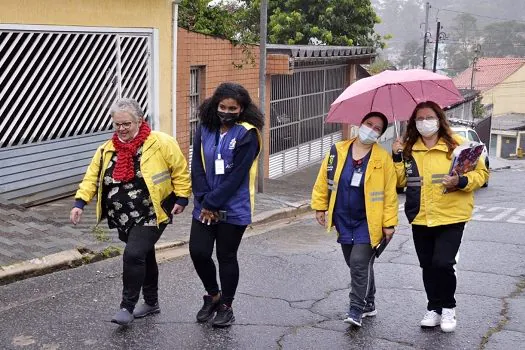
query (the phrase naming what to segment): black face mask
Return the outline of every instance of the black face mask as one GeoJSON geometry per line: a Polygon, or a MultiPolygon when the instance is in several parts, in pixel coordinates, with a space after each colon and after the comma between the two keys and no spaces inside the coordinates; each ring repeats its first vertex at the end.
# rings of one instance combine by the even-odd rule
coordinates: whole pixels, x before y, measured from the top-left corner
{"type": "Polygon", "coordinates": [[[239,113],[229,113],[225,112],[217,111],[217,115],[223,125],[230,126],[234,125],[237,120],[239,116],[239,113]]]}

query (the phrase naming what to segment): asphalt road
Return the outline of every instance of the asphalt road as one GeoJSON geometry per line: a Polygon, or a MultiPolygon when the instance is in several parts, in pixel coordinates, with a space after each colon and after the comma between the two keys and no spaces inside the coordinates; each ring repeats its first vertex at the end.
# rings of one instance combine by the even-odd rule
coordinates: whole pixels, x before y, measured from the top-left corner
{"type": "Polygon", "coordinates": [[[378,316],[365,319],[361,329],[354,329],[341,321],[348,307],[349,273],[334,235],[326,234],[309,215],[290,222],[282,222],[250,231],[254,236],[245,238],[240,248],[241,279],[234,306],[236,324],[228,329],[215,329],[195,322],[195,315],[201,305],[203,290],[184,247],[166,254],[164,258],[172,258],[161,264],[161,283],[160,288],[161,314],[135,321],[131,327],[123,328],[108,322],[119,304],[121,259],[117,258],[0,287],[0,349],[351,349],[519,349],[525,340],[525,207],[522,180],[525,173],[519,169],[493,172],[490,186],[477,194],[475,219],[467,225],[458,266],[457,312],[458,324],[456,332],[447,335],[438,329],[422,330],[418,325],[425,311],[426,299],[409,227],[402,211],[399,231],[375,266],[377,290],[376,299],[378,316]]]}

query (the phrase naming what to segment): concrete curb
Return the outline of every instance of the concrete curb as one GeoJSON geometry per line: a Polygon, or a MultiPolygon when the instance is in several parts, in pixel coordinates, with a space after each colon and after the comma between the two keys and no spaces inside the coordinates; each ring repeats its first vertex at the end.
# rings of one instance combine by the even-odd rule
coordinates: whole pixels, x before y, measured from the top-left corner
{"type": "MultiPolygon", "coordinates": [[[[56,253],[39,258],[23,261],[10,265],[4,266],[0,266],[0,285],[2,285],[27,278],[42,275],[63,269],[75,267],[120,255],[115,253],[107,256],[103,253],[108,247],[95,252],[90,251],[82,253],[83,249],[72,249],[56,253]]],[[[303,201],[289,204],[292,206],[263,212],[254,216],[251,226],[259,225],[282,219],[295,217],[304,213],[311,211],[310,206],[310,201],[303,201]]],[[[164,242],[155,245],[156,252],[159,252],[186,245],[188,240],[176,240],[178,241],[164,242]]]]}
{"type": "Polygon", "coordinates": [[[503,166],[495,168],[491,168],[488,170],[492,171],[495,171],[507,169],[511,169],[513,167],[509,165],[507,166],[503,166]]]}
{"type": "Polygon", "coordinates": [[[45,273],[47,270],[49,272],[68,267],[73,267],[83,258],[82,254],[76,249],[72,249],[41,257],[43,258],[37,258],[25,261],[6,266],[0,266],[0,285],[20,278],[21,277],[25,278],[45,273]]]}
{"type": "Polygon", "coordinates": [[[179,241],[174,241],[159,243],[155,245],[155,249],[157,252],[166,250],[182,246],[188,243],[188,241],[183,240],[181,241],[177,240],[179,241]]]}
{"type": "Polygon", "coordinates": [[[264,224],[273,221],[288,218],[294,217],[301,214],[311,211],[310,205],[310,201],[308,200],[294,203],[290,203],[291,207],[280,208],[264,212],[260,214],[254,215],[253,219],[252,226],[260,224],[264,224]]]}

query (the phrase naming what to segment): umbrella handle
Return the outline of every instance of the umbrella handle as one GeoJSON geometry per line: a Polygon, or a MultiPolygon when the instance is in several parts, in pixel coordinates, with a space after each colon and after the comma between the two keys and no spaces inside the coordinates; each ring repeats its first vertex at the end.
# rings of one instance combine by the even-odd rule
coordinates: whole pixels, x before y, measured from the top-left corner
{"type": "Polygon", "coordinates": [[[397,140],[400,136],[400,134],[399,127],[397,121],[394,116],[394,126],[396,137],[397,140]]]}

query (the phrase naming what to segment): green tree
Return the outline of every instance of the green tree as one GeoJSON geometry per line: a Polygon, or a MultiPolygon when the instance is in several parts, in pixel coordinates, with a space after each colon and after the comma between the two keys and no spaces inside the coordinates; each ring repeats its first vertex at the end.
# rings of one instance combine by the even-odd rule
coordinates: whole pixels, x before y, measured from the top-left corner
{"type": "Polygon", "coordinates": [[[396,70],[396,68],[389,60],[381,59],[377,59],[369,66],[368,70],[371,75],[375,75],[380,73],[386,70],[396,70]]]}
{"type": "MultiPolygon", "coordinates": [[[[355,45],[383,47],[388,37],[382,37],[374,31],[374,25],[380,22],[380,18],[376,14],[369,0],[269,0],[268,13],[268,42],[279,44],[315,44],[338,45],[355,45]]],[[[252,22],[250,26],[255,32],[259,22],[258,12],[260,8],[260,0],[245,0],[249,12],[248,16],[252,22]]]]}
{"type": "MultiPolygon", "coordinates": [[[[374,24],[381,22],[371,5],[370,0],[269,0],[268,7],[268,42],[280,44],[315,44],[338,45],[353,45],[383,47],[389,36],[380,37],[374,30],[374,24]]],[[[193,31],[225,38],[239,43],[254,43],[258,41],[260,0],[248,0],[236,3],[222,1],[210,7],[209,0],[182,0],[180,6],[180,26],[193,31]]]]}
{"type": "Polygon", "coordinates": [[[405,68],[421,68],[422,66],[423,47],[423,43],[419,41],[413,40],[406,43],[400,57],[398,61],[398,66],[405,68]]]}
{"type": "Polygon", "coordinates": [[[472,107],[472,114],[474,118],[479,118],[483,117],[485,112],[485,108],[481,102],[481,98],[478,98],[473,102],[472,107]]]}
{"type": "Polygon", "coordinates": [[[388,47],[397,47],[400,51],[404,43],[414,40],[419,40],[422,34],[422,30],[419,25],[424,19],[424,0],[393,0],[383,1],[373,0],[372,2],[377,13],[381,19],[381,23],[375,26],[375,30],[380,33],[389,33],[393,36],[394,40],[388,43],[388,47]]]}
{"type": "Polygon", "coordinates": [[[209,5],[210,0],[182,0],[180,4],[179,17],[179,26],[189,30],[230,40],[233,44],[241,47],[244,56],[240,62],[231,62],[235,68],[242,68],[245,64],[255,65],[254,47],[249,44],[257,43],[258,35],[249,26],[249,10],[243,3],[227,2],[221,1],[212,6],[209,5]]]}
{"type": "Polygon", "coordinates": [[[482,32],[482,51],[485,56],[494,57],[505,57],[509,56],[516,57],[521,57],[525,56],[525,23],[513,21],[508,21],[504,22],[500,22],[487,25],[482,32]]]}
{"type": "Polygon", "coordinates": [[[472,63],[473,59],[476,54],[475,50],[479,41],[479,33],[477,25],[477,21],[475,17],[469,14],[461,14],[455,17],[454,22],[450,32],[445,31],[449,37],[444,41],[447,66],[447,70],[450,75],[455,75],[469,67],[472,63]]]}
{"type": "Polygon", "coordinates": [[[209,0],[182,0],[179,6],[179,26],[189,30],[205,34],[230,39],[234,38],[238,28],[235,21],[235,16],[232,16],[235,12],[219,4],[215,6],[208,6],[209,0]]]}

